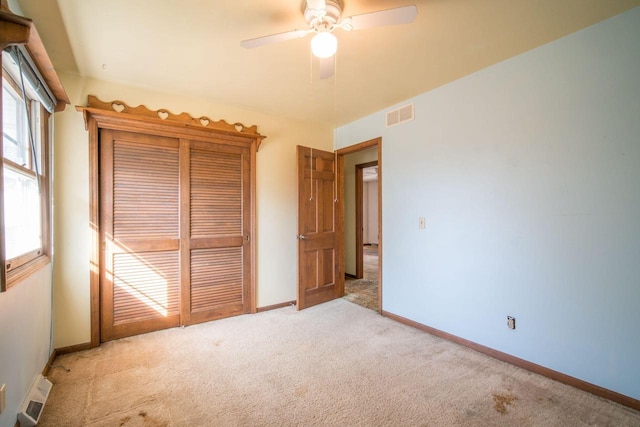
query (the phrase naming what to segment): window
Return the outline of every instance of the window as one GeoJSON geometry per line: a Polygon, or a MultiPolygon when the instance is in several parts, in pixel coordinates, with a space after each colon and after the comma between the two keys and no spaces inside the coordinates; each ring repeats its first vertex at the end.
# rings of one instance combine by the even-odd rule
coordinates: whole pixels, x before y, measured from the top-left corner
{"type": "Polygon", "coordinates": [[[4,217],[3,241],[4,247],[3,273],[7,289],[49,262],[49,195],[48,164],[49,154],[48,147],[50,114],[44,107],[38,94],[42,89],[38,83],[34,84],[32,78],[27,78],[24,68],[28,66],[24,57],[17,50],[10,53],[3,52],[2,57],[3,74],[2,79],[2,196],[0,203],[4,217]]]}

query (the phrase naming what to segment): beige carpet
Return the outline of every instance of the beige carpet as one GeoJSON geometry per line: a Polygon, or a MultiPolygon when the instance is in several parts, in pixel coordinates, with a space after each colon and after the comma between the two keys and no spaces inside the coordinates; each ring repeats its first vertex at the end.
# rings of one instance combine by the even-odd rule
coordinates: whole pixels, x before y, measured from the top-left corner
{"type": "Polygon", "coordinates": [[[54,385],[41,422],[42,426],[360,426],[640,426],[640,413],[573,388],[536,375],[395,322],[343,299],[298,312],[292,307],[251,315],[247,315],[184,328],[177,328],[111,342],[92,350],[58,357],[49,377],[54,385]]]}

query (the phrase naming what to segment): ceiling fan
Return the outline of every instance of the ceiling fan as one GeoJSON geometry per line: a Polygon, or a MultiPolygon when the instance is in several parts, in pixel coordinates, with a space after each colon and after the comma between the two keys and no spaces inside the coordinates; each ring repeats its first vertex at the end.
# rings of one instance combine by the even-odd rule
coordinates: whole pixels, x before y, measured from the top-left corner
{"type": "Polygon", "coordinates": [[[412,23],[417,15],[417,7],[414,5],[395,8],[351,16],[340,21],[342,10],[339,0],[306,0],[306,6],[304,12],[304,17],[310,29],[296,30],[241,41],[241,46],[245,48],[252,48],[303,37],[311,33],[316,33],[311,41],[311,47],[313,54],[320,59],[320,78],[325,79],[330,77],[334,74],[335,58],[337,47],[337,38],[331,33],[338,28],[348,31],[366,29],[380,26],[412,23]]]}

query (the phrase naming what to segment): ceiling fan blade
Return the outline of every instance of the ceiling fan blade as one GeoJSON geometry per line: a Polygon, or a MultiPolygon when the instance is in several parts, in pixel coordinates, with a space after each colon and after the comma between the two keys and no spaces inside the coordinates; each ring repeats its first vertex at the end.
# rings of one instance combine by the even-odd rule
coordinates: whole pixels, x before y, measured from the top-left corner
{"type": "Polygon", "coordinates": [[[413,22],[417,16],[418,13],[416,5],[402,7],[357,15],[345,19],[341,25],[346,31],[366,29],[379,26],[406,24],[413,22]]]}
{"type": "Polygon", "coordinates": [[[326,5],[325,0],[307,0],[307,8],[313,10],[321,11],[322,10],[326,10],[326,5]]]}
{"type": "Polygon", "coordinates": [[[241,46],[249,49],[266,45],[285,41],[303,37],[308,34],[312,30],[295,30],[251,39],[245,40],[241,42],[241,46]]]}
{"type": "Polygon", "coordinates": [[[320,69],[319,73],[320,75],[320,79],[326,79],[331,77],[334,75],[335,67],[335,54],[327,58],[319,58],[320,69]]]}

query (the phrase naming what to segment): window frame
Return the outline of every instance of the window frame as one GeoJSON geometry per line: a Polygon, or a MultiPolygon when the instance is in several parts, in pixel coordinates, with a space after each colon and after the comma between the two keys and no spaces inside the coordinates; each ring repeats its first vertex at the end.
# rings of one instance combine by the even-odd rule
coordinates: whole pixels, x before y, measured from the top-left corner
{"type": "MultiPolygon", "coordinates": [[[[4,169],[8,167],[26,176],[30,175],[40,182],[40,225],[41,243],[40,247],[32,251],[17,256],[11,259],[5,259],[5,252],[4,231],[0,240],[2,247],[0,254],[0,264],[2,268],[0,280],[0,292],[10,289],[51,262],[51,235],[50,206],[51,202],[50,191],[50,148],[52,135],[50,122],[53,118],[52,114],[39,102],[25,90],[30,117],[39,116],[40,134],[40,147],[36,163],[39,171],[33,166],[33,155],[30,150],[30,167],[24,167],[4,157],[3,150],[0,146],[0,155],[2,159],[2,167],[0,171],[0,178],[2,182],[0,186],[0,207],[2,215],[0,225],[4,230],[4,169]],[[33,108],[38,108],[37,113],[33,108]]],[[[7,83],[20,98],[22,98],[20,87],[10,72],[2,66],[2,79],[3,85],[7,83]]],[[[2,99],[4,95],[0,95],[0,113],[2,108],[2,99]]],[[[2,52],[3,60],[6,53],[2,52]]]]}

